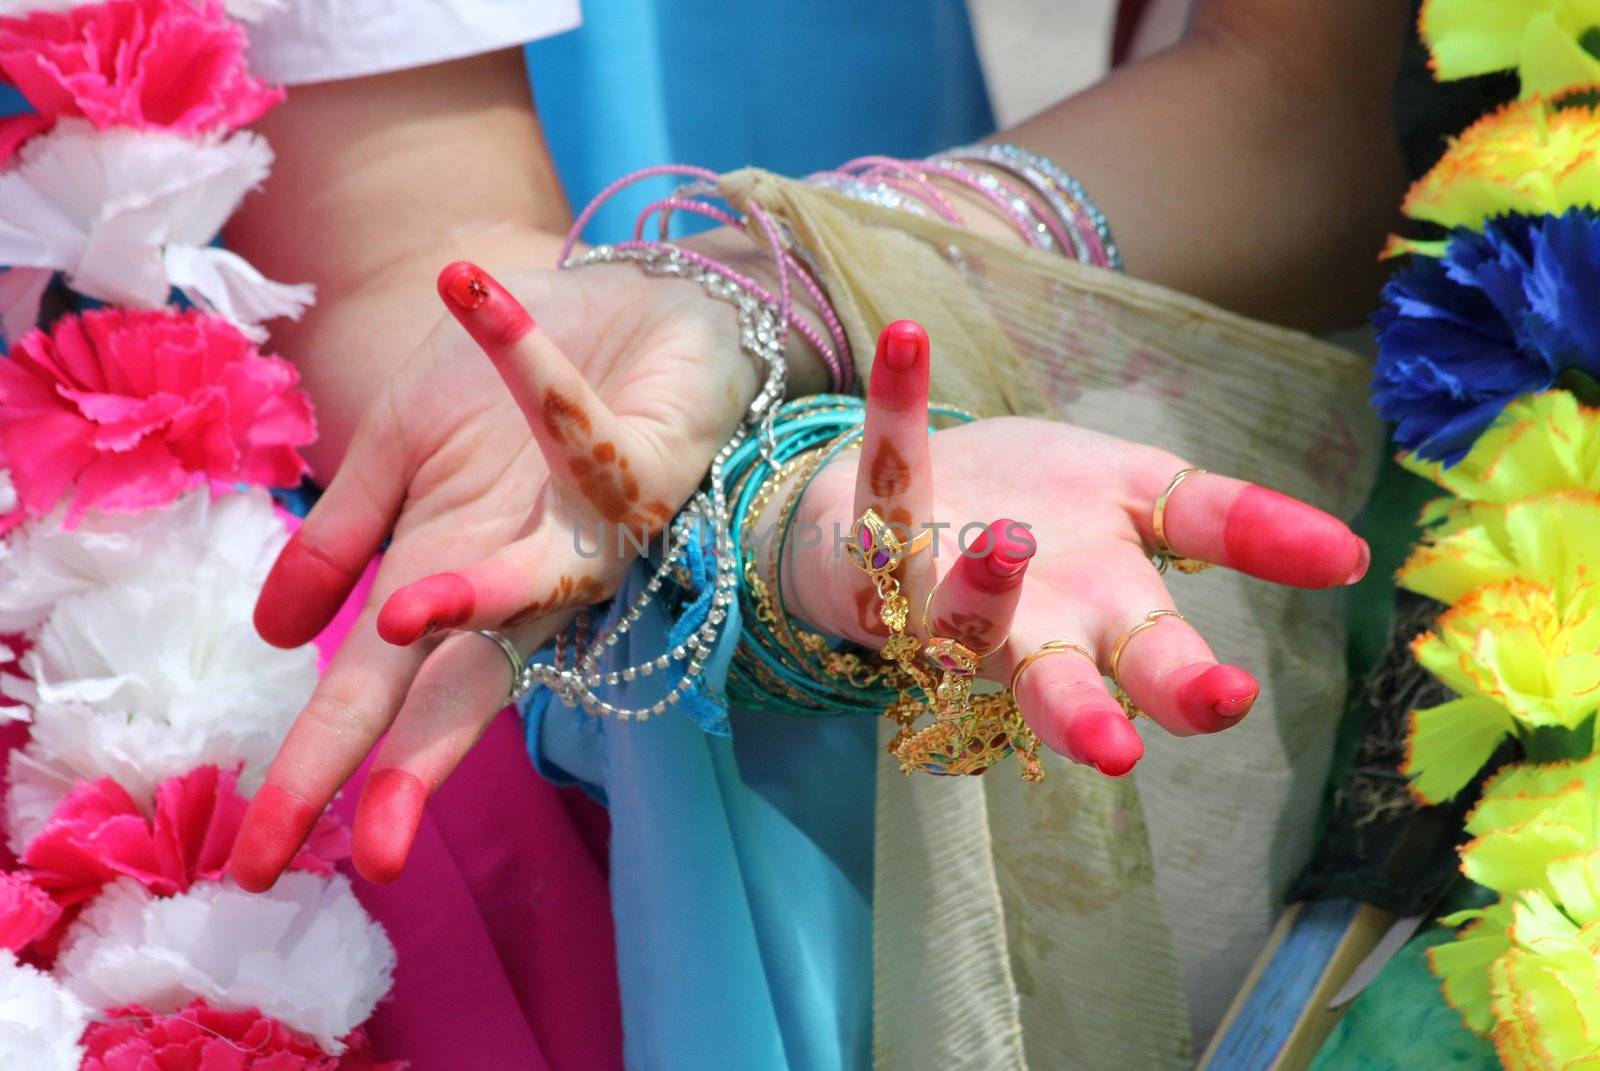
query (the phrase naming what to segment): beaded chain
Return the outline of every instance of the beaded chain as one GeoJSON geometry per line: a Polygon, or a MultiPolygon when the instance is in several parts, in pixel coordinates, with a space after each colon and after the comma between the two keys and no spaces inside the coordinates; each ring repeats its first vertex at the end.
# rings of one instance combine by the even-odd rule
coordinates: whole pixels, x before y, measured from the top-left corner
{"type": "Polygon", "coordinates": [[[741,324],[741,349],[767,367],[766,379],[735,433],[712,460],[705,489],[698,493],[673,522],[670,547],[634,602],[605,635],[588,646],[572,666],[526,661],[512,692],[514,699],[541,685],[550,688],[565,704],[622,720],[641,720],[664,713],[681,700],[698,678],[724,624],[736,594],[739,572],[730,526],[725,468],[733,454],[751,442],[753,433],[767,425],[786,389],[787,371],[783,348],[785,325],[776,307],[752,294],[739,280],[683,255],[673,247],[623,248],[601,245],[563,264],[568,268],[620,262],[633,262],[648,274],[681,277],[698,283],[710,297],[735,305],[741,324]],[[618,670],[602,672],[596,668],[601,657],[619,643],[682,565],[691,540],[703,527],[712,533],[717,573],[707,618],[686,641],[652,659],[618,670]],[[665,696],[645,706],[629,708],[602,699],[597,689],[661,674],[676,663],[684,668],[665,696]]]}

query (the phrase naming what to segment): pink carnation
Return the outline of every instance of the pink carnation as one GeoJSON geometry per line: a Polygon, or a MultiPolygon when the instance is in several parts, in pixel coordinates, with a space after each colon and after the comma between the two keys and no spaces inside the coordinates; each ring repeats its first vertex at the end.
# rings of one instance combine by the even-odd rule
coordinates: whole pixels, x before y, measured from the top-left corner
{"type": "Polygon", "coordinates": [[[9,519],[48,514],[70,491],[72,504],[66,523],[73,526],[88,508],[134,511],[168,503],[200,478],[276,486],[294,485],[308,469],[296,449],[316,438],[310,400],[297,388],[298,372],[280,357],[263,355],[233,326],[219,318],[192,311],[104,309],[59,319],[50,333],[31,331],[11,349],[11,360],[0,360],[0,465],[9,468],[21,509],[9,519]]]}
{"type": "Polygon", "coordinates": [[[178,1012],[159,1016],[137,1006],[109,1010],[106,1021],[91,1023],[81,1039],[86,1051],[81,1071],[303,1071],[403,1071],[404,1063],[377,1061],[372,1055],[370,1041],[360,1027],[343,1041],[347,1048],[341,1056],[332,1056],[289,1030],[283,1023],[254,1011],[233,1012],[217,1010],[199,998],[178,1012]]]}
{"type": "Polygon", "coordinates": [[[247,36],[215,0],[111,0],[107,3],[78,6],[63,13],[36,13],[26,18],[0,18],[0,73],[17,87],[39,115],[52,122],[63,116],[85,117],[97,127],[167,128],[183,135],[234,128],[253,122],[282,99],[282,91],[251,78],[247,69],[247,36]]]}
{"type": "MultiPolygon", "coordinates": [[[[147,818],[127,792],[110,777],[80,784],[62,801],[48,824],[27,846],[21,862],[32,870],[31,879],[66,907],[92,897],[102,885],[119,877],[130,877],[160,897],[186,892],[194,882],[221,880],[248,803],[237,788],[237,771],[219,771],[215,766],[201,766],[185,776],[166,780],[157,787],[154,819],[147,818]]],[[[349,850],[348,833],[333,815],[323,815],[311,838],[291,864],[291,868],[329,876],[349,850]]]]}
{"type": "Polygon", "coordinates": [[[0,872],[0,947],[15,952],[20,951],[48,933],[62,917],[62,910],[46,893],[21,875],[0,872]]]}

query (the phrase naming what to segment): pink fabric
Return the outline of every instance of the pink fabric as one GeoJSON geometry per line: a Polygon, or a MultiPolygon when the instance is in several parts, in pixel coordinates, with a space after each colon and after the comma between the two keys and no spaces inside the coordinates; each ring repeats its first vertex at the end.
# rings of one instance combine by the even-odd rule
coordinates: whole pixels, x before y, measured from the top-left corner
{"type": "MultiPolygon", "coordinates": [[[[607,824],[604,810],[574,790],[556,788],[536,775],[526,754],[517,715],[504,710],[461,766],[430,801],[406,870],[395,883],[379,887],[352,875],[361,902],[385,926],[399,953],[394,992],[368,1023],[375,1052],[385,1059],[406,1059],[414,1071],[621,1069],[621,1017],[606,867],[607,824]]],[[[371,569],[319,642],[326,659],[353,624],[375,572],[371,569]]],[[[365,765],[333,806],[348,824],[368,772],[365,765]]]]}

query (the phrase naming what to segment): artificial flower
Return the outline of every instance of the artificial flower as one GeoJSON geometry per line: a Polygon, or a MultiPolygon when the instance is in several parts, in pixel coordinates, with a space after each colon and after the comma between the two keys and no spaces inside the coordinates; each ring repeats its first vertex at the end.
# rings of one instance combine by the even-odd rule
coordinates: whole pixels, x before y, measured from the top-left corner
{"type": "Polygon", "coordinates": [[[201,570],[215,570],[246,588],[259,588],[286,539],[286,530],[267,491],[257,488],[219,494],[202,486],[166,505],[134,513],[89,511],[75,528],[65,526],[65,506],[59,507],[48,517],[16,528],[0,541],[0,634],[30,633],[46,620],[53,607],[62,599],[112,584],[201,570]]]}
{"type": "Polygon", "coordinates": [[[1519,396],[1549,389],[1564,370],[1572,368],[1600,376],[1600,307],[1591,298],[1600,286],[1600,217],[1574,210],[1560,217],[1512,217],[1488,222],[1481,233],[1458,229],[1440,259],[1420,258],[1386,284],[1381,308],[1374,318],[1380,348],[1373,379],[1374,404],[1385,418],[1395,423],[1396,444],[1422,458],[1451,463],[1463,458],[1478,436],[1519,396]]]}
{"type": "Polygon", "coordinates": [[[187,135],[245,127],[281,101],[284,93],[249,76],[247,36],[215,0],[112,0],[80,5],[61,13],[35,11],[24,17],[0,17],[0,75],[17,88],[38,115],[51,123],[63,117],[86,117],[96,128],[166,129],[187,135]]]}
{"type": "Polygon", "coordinates": [[[293,366],[279,357],[263,355],[230,324],[204,313],[106,309],[61,318],[49,333],[32,331],[13,346],[9,360],[0,362],[0,456],[8,465],[24,512],[35,517],[48,515],[61,500],[71,502],[65,524],[74,526],[88,509],[141,510],[165,504],[204,479],[279,486],[296,484],[308,468],[296,450],[316,437],[312,411],[293,366]]]}
{"type": "Polygon", "coordinates": [[[1576,84],[1600,82],[1600,62],[1583,44],[1586,37],[1600,28],[1600,0],[1488,0],[1425,0],[1419,18],[1420,36],[1430,52],[1434,74],[1443,82],[1517,68],[1524,94],[1556,92],[1576,84]]]}
{"type": "Polygon", "coordinates": [[[81,1071],[400,1071],[402,1064],[375,1061],[365,1030],[358,1029],[343,1041],[343,1055],[333,1056],[290,1031],[285,1025],[254,1010],[223,1011],[199,999],[174,1012],[160,1016],[136,1005],[107,1011],[107,1021],[91,1023],[82,1040],[86,1053],[81,1071]]]}
{"type": "Polygon", "coordinates": [[[19,952],[50,931],[61,917],[61,908],[37,885],[23,876],[13,873],[0,873],[0,949],[19,952]]]}
{"type": "MultiPolygon", "coordinates": [[[[237,773],[204,765],[182,777],[168,779],[156,787],[153,818],[115,781],[105,778],[76,786],[22,853],[21,861],[29,870],[29,881],[66,906],[91,898],[104,884],[123,876],[133,880],[160,897],[186,892],[197,882],[222,880],[248,803],[237,787],[237,773]]],[[[348,855],[348,832],[329,812],[320,819],[307,842],[288,868],[331,877],[336,862],[348,855]]]]}
{"type": "MultiPolygon", "coordinates": [[[[1495,1025],[1490,979],[1491,965],[1512,947],[1513,908],[1520,893],[1532,891],[1558,902],[1575,891],[1559,867],[1562,861],[1591,856],[1600,848],[1600,755],[1573,762],[1515,765],[1490,778],[1464,827],[1472,839],[1461,849],[1463,872],[1472,880],[1500,897],[1486,907],[1464,910],[1443,920],[1450,925],[1466,924],[1452,944],[1435,947],[1429,954],[1435,971],[1443,978],[1446,998],[1471,1029],[1487,1036],[1495,1025]]],[[[1573,907],[1585,908],[1585,897],[1578,895],[1573,907]]]]}
{"type": "Polygon", "coordinates": [[[1422,520],[1430,524],[1446,518],[1460,503],[1483,502],[1504,504],[1549,492],[1579,490],[1600,493],[1600,410],[1581,405],[1566,391],[1551,391],[1513,401],[1459,462],[1449,467],[1410,456],[1401,457],[1401,465],[1439,484],[1454,497],[1431,503],[1422,520]]]}
{"type": "Polygon", "coordinates": [[[251,620],[257,589],[222,569],[200,566],[190,572],[138,577],[61,599],[22,661],[26,679],[0,678],[0,690],[31,708],[32,732],[26,747],[12,753],[12,789],[5,802],[13,844],[26,844],[37,831],[41,812],[47,818],[74,782],[110,776],[138,800],[154,800],[157,783],[207,764],[229,767],[242,762],[241,790],[253,794],[292,722],[312,692],[317,679],[315,647],[279,650],[258,637],[251,620]]]}
{"type": "Polygon", "coordinates": [[[138,1004],[157,1012],[172,1012],[198,997],[226,1011],[256,1009],[313,1038],[326,1052],[341,1052],[341,1040],[368,1018],[391,984],[395,952],[380,926],[364,913],[345,878],[287,873],[267,893],[251,894],[225,883],[197,885],[186,894],[158,899],[136,883],[124,880],[108,886],[68,930],[55,970],[65,987],[89,1006],[104,1007],[138,1004]]]}
{"type": "Polygon", "coordinates": [[[0,1067],[30,1071],[77,1071],[83,1054],[79,1041],[88,1020],[87,1009],[53,978],[31,967],[18,963],[10,953],[0,951],[0,1067]]]}
{"type": "Polygon", "coordinates": [[[1452,605],[1471,592],[1516,578],[1531,579],[1552,590],[1559,601],[1570,597],[1573,585],[1600,575],[1600,496],[1588,490],[1552,491],[1507,504],[1468,501],[1457,503],[1439,524],[1425,532],[1424,541],[1416,547],[1396,577],[1400,587],[1452,605]]]}
{"type": "Polygon", "coordinates": [[[297,317],[315,294],[309,285],[291,286],[267,280],[239,256],[209,244],[244,196],[266,178],[273,155],[263,139],[249,132],[195,138],[160,130],[96,129],[84,119],[62,119],[51,132],[24,142],[14,166],[0,173],[0,264],[13,265],[0,279],[0,319],[7,337],[15,341],[37,321],[40,299],[53,272],[64,271],[71,286],[81,294],[107,303],[153,309],[165,306],[174,287],[197,306],[228,319],[258,341],[266,336],[256,325],[278,316],[297,317]]]}
{"type": "MultiPolygon", "coordinates": [[[[0,17],[24,17],[39,12],[67,12],[81,5],[82,0],[0,0],[0,17]]],[[[225,0],[224,8],[232,18],[249,23],[257,22],[272,12],[283,10],[288,5],[288,0],[225,0]]]]}
{"type": "MultiPolygon", "coordinates": [[[[1540,96],[1509,104],[1476,122],[1454,140],[1435,166],[1412,186],[1401,207],[1407,216],[1449,228],[1480,228],[1487,220],[1510,214],[1530,216],[1559,215],[1573,208],[1600,208],[1600,105],[1576,100],[1560,105],[1540,96]]],[[[1439,246],[1395,239],[1387,252],[1436,252],[1439,246]]]]}
{"type": "Polygon", "coordinates": [[[1403,771],[1412,778],[1411,788],[1423,802],[1436,803],[1451,798],[1466,785],[1507,737],[1542,730],[1576,731],[1600,706],[1600,593],[1593,578],[1574,583],[1564,600],[1552,588],[1520,578],[1474,592],[1440,615],[1431,631],[1420,636],[1411,646],[1417,662],[1451,689],[1458,697],[1437,706],[1413,710],[1403,771]]]}
{"type": "Polygon", "coordinates": [[[4,466],[0,466],[0,519],[10,514],[17,510],[19,503],[14,484],[11,478],[10,473],[4,466]]]}

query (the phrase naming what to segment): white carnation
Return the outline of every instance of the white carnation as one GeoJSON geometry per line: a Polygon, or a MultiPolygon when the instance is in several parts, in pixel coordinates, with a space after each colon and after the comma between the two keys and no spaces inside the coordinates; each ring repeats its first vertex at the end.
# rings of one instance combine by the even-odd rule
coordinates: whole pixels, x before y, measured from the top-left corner
{"type": "Polygon", "coordinates": [[[171,1012],[200,996],[215,1007],[233,1010],[255,1008],[310,1036],[331,1053],[342,1051],[338,1041],[367,1019],[390,987],[396,954],[381,927],[364,912],[345,878],[290,872],[265,894],[249,894],[228,883],[206,883],[171,898],[157,898],[126,878],[106,888],[68,931],[55,970],[67,989],[92,1008],[138,1004],[157,1012],[171,1012]]]}
{"type": "Polygon", "coordinates": [[[41,1071],[76,1071],[83,1057],[80,1039],[87,1025],[87,1013],[82,1004],[53,978],[31,967],[18,963],[11,953],[0,950],[0,1067],[41,1071]]]}
{"type": "MultiPolygon", "coordinates": [[[[0,689],[32,708],[32,734],[24,753],[38,764],[85,780],[110,775],[137,799],[152,800],[156,784],[206,763],[227,767],[243,762],[240,790],[251,795],[317,681],[316,648],[277,649],[258,637],[251,619],[258,585],[211,561],[181,575],[168,573],[133,578],[63,598],[38,632],[34,648],[24,657],[23,668],[31,680],[0,680],[0,689]]],[[[37,831],[8,800],[8,822],[13,844],[24,843],[37,831]]]]}
{"type": "Polygon", "coordinates": [[[90,510],[76,527],[64,528],[65,505],[44,519],[19,526],[0,542],[0,633],[29,633],[43,623],[58,600],[113,583],[165,573],[180,574],[212,567],[236,576],[242,584],[258,588],[288,535],[268,493],[258,488],[214,498],[210,491],[201,487],[164,506],[136,512],[90,510]]]}
{"type": "Polygon", "coordinates": [[[0,264],[15,265],[0,292],[0,318],[7,338],[19,338],[37,319],[43,286],[52,271],[61,270],[74,290],[107,303],[143,308],[163,308],[175,287],[197,306],[229,319],[257,341],[266,337],[259,323],[278,316],[297,317],[315,295],[311,285],[292,286],[268,280],[236,254],[209,244],[246,194],[266,179],[273,156],[265,141],[251,132],[190,138],[165,130],[97,129],[84,119],[61,119],[51,131],[24,141],[15,163],[0,174],[0,264]]]}

